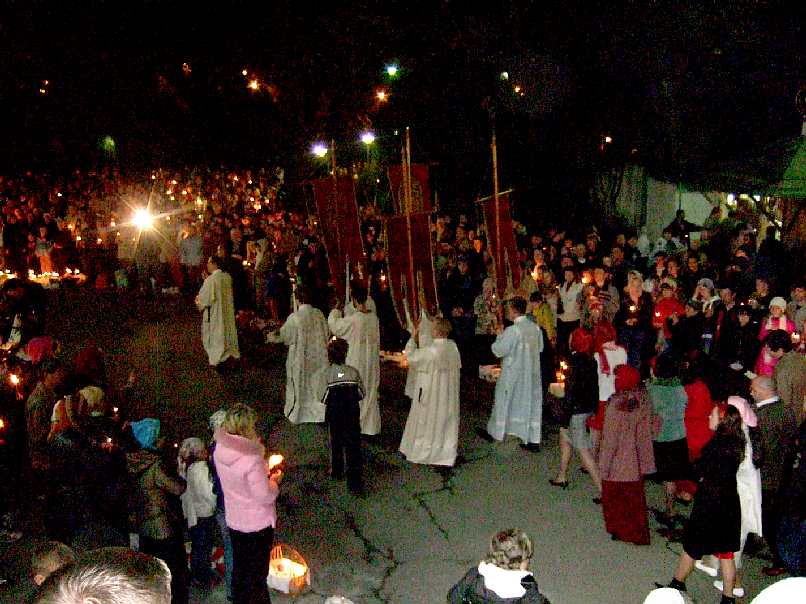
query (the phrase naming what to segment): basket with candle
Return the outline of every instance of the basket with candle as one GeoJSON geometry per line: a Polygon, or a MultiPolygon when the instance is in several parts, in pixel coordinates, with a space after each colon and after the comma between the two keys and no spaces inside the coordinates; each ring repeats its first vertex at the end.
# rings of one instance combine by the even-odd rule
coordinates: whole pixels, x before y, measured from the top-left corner
{"type": "Polygon", "coordinates": [[[296,549],[281,543],[272,548],[270,555],[269,570],[267,578],[267,583],[270,588],[291,595],[296,595],[302,592],[311,583],[309,568],[306,562],[296,549]]]}

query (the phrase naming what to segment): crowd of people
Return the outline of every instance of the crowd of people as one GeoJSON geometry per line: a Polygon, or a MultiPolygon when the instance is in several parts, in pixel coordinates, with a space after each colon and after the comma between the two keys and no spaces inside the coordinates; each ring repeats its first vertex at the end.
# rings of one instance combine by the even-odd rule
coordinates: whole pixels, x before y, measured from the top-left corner
{"type": "MultiPolygon", "coordinates": [[[[348,299],[336,300],[316,217],[284,208],[282,171],[158,170],[134,184],[113,170],[56,177],[41,174],[1,180],[4,282],[0,291],[0,331],[10,381],[5,396],[23,401],[30,507],[41,507],[48,538],[82,547],[129,545],[128,534],[136,534],[139,550],[162,559],[169,569],[173,602],[186,602],[190,581],[207,588],[219,579],[210,569],[209,552],[217,525],[224,548],[226,594],[237,603],[269,601],[266,579],[283,466],[269,466],[254,410],[238,403],[213,415],[208,437],[196,435],[165,447],[159,418],[129,416],[132,381],[120,387],[108,382],[101,350],[89,345],[68,364],[45,325],[46,291],[27,275],[61,275],[78,267],[95,289],[131,290],[147,297],[196,292],[208,365],[221,372],[236,370],[249,328],[288,347],[284,413],[291,423],[326,422],[331,435],[331,474],[356,494],[363,493],[361,441],[382,431],[384,414],[379,395],[381,350],[403,350],[409,370],[405,392],[413,401],[399,449],[410,462],[453,467],[462,446],[459,437],[461,374],[475,380],[480,366],[501,363],[492,413],[477,435],[493,443],[514,435],[528,453],[539,454],[546,418],[560,425],[560,458],[552,486],[566,489],[574,450],[593,484],[611,537],[640,545],[651,540],[643,479],[650,474],[665,486],[666,508],[656,515],[668,538],[682,541],[684,551],[669,587],[684,591],[686,577],[695,567],[714,576],[724,604],[743,594],[740,575],[742,552],[762,536],[768,545],[768,575],[803,574],[806,480],[801,462],[806,441],[806,276],[788,257],[771,225],[759,245],[753,228],[734,212],[695,227],[680,213],[655,243],[627,228],[528,231],[515,224],[523,279],[506,292],[496,291],[496,271],[481,223],[436,212],[432,235],[439,304],[402,326],[384,276],[383,219],[371,208],[362,209],[362,230],[367,258],[365,278],[351,282],[348,299]],[[159,228],[146,228],[131,217],[146,207],[159,228]],[[184,547],[186,533],[193,545],[189,570],[184,547]],[[692,506],[687,520],[678,511],[683,504],[692,506]]],[[[527,535],[515,530],[494,536],[491,553],[450,592],[449,601],[543,601],[527,570],[532,547],[527,535]]]]}

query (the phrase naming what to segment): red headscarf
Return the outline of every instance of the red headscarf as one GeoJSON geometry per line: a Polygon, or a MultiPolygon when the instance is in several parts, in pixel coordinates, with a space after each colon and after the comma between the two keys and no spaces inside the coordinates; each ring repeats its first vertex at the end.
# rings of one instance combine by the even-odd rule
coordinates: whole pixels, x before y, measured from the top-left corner
{"type": "Polygon", "coordinates": [[[599,322],[594,327],[593,335],[595,352],[599,354],[600,363],[602,371],[607,375],[611,375],[611,369],[604,350],[605,344],[609,342],[615,342],[617,336],[616,331],[612,324],[608,322],[599,322]]]}
{"type": "Polygon", "coordinates": [[[615,370],[615,388],[616,392],[621,392],[626,390],[630,390],[638,386],[641,380],[640,371],[629,365],[618,365],[615,370]]]}
{"type": "Polygon", "coordinates": [[[583,328],[577,328],[570,334],[570,350],[573,352],[580,352],[582,353],[591,354],[593,350],[593,337],[589,331],[583,328]]]}

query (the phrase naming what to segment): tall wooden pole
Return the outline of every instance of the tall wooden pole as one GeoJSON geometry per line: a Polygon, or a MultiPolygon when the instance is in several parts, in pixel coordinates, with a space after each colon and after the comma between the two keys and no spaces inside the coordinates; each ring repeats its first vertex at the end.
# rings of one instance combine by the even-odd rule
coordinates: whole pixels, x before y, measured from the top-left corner
{"type": "MultiPolygon", "coordinates": [[[[335,211],[336,225],[341,223],[340,201],[338,195],[338,182],[335,139],[331,139],[330,146],[330,155],[331,171],[333,180],[332,197],[333,210],[335,211]]],[[[337,257],[331,270],[336,271],[338,267],[342,266],[345,261],[349,262],[349,259],[345,259],[342,253],[341,242],[341,235],[339,227],[335,229],[337,257]]],[[[349,303],[349,288],[345,284],[345,298],[344,302],[345,306],[349,303]]],[[[333,283],[337,283],[337,273],[332,275],[333,283]]],[[[334,289],[337,293],[337,284],[334,289]]],[[[323,234],[324,232],[324,224],[323,226],[323,234]]]]}
{"type": "MultiPolygon", "coordinates": [[[[414,270],[411,221],[412,197],[411,172],[411,157],[410,128],[406,127],[405,145],[404,168],[406,207],[406,219],[408,246],[409,274],[410,291],[415,292],[416,284],[414,274],[414,270]]],[[[419,320],[418,299],[417,293],[414,293],[411,300],[412,304],[413,319],[415,323],[419,320]]]]}
{"type": "MultiPolygon", "coordinates": [[[[502,244],[501,244],[499,215],[500,211],[499,194],[498,166],[497,151],[497,144],[495,128],[493,125],[491,148],[492,155],[493,183],[495,233],[496,248],[494,251],[496,259],[496,270],[500,271],[504,270],[501,255],[502,244]]],[[[503,292],[498,292],[499,297],[503,295],[503,292]]],[[[497,276],[496,281],[499,281],[497,276]]]]}

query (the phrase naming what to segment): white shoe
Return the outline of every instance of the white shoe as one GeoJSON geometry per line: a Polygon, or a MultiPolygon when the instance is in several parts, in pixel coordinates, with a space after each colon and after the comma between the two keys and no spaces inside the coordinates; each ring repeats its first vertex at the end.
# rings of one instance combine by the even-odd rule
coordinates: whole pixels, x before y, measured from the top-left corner
{"type": "Polygon", "coordinates": [[[705,563],[701,560],[697,560],[693,563],[697,569],[707,574],[712,577],[716,577],[718,574],[718,570],[715,568],[705,563]]]}
{"type": "MultiPolygon", "coordinates": [[[[744,589],[741,587],[734,587],[733,592],[733,597],[738,598],[744,597],[745,593],[744,589]]],[[[723,580],[716,580],[712,583],[716,589],[721,592],[723,591],[723,580]]]]}

